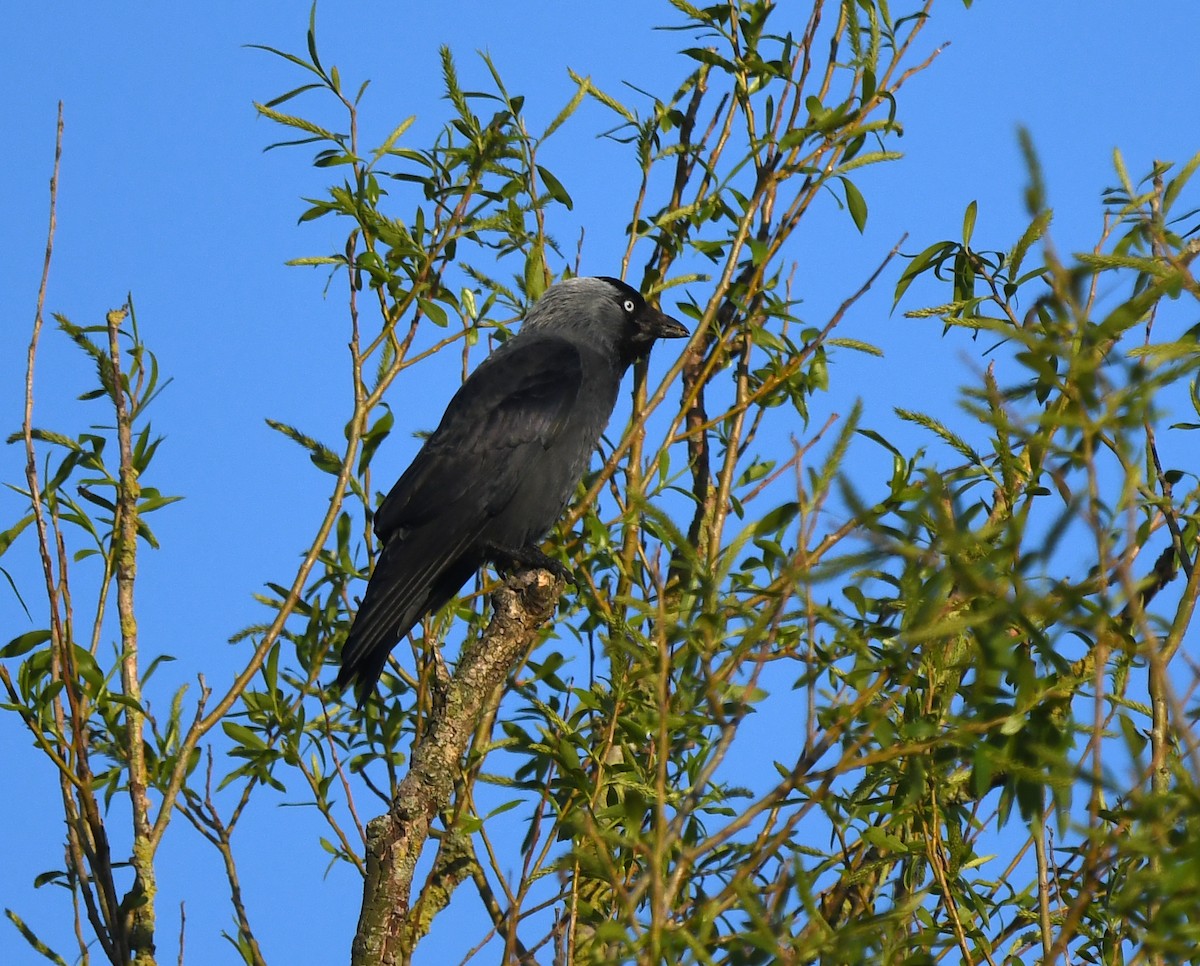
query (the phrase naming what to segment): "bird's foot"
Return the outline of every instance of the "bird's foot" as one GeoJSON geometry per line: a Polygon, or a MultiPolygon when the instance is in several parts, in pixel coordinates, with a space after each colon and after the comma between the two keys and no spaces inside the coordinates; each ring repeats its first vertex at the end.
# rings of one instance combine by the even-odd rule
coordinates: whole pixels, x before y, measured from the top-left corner
{"type": "Polygon", "coordinates": [[[489,546],[487,550],[488,557],[500,572],[507,574],[522,568],[536,568],[549,571],[557,577],[574,586],[576,582],[574,575],[570,570],[558,561],[550,557],[537,548],[530,546],[517,549],[512,549],[489,546]]]}

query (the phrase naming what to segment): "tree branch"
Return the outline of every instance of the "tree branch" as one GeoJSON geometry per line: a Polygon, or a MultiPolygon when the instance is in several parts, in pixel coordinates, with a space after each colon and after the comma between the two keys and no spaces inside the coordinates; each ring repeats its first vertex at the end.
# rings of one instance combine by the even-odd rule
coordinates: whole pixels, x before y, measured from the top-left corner
{"type": "Polygon", "coordinates": [[[409,960],[413,944],[427,928],[410,909],[413,874],[434,817],[449,804],[466,750],[488,696],[504,682],[513,666],[525,653],[539,628],[549,619],[565,584],[546,570],[532,569],[515,572],[492,596],[493,617],[481,639],[465,649],[440,701],[434,707],[426,730],[412,752],[410,770],[399,785],[388,814],[373,819],[367,826],[366,874],[363,905],[352,949],[352,966],[392,966],[409,960]]]}

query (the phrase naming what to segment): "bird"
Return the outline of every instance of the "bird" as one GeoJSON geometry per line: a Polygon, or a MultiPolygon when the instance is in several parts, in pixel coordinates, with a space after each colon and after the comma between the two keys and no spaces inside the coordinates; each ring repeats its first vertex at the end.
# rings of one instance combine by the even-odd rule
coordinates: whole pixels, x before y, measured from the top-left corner
{"type": "Polygon", "coordinates": [[[517,334],[495,350],[469,375],[451,399],[440,422],[377,509],[372,527],[382,547],[341,652],[338,688],[352,685],[360,707],[374,691],[391,651],[419,621],[446,605],[478,570],[489,562],[499,570],[538,565],[565,576],[566,571],[537,547],[565,509],[613,412],[624,372],[660,339],[688,337],[688,328],[649,304],[636,289],[615,277],[570,277],[553,285],[530,307],[517,334]]]}

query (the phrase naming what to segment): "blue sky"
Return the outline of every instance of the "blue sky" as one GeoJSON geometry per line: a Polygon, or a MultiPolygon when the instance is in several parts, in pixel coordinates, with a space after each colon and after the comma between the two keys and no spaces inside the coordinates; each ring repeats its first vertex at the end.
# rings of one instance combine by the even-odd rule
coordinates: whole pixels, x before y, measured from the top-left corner
{"type": "MultiPolygon", "coordinates": [[[[225,643],[230,633],[262,617],[250,594],[290,572],[322,506],[324,482],[294,446],[266,428],[266,416],[336,439],[345,410],[343,303],[323,296],[324,275],[282,263],[329,249],[336,226],[295,224],[305,197],[319,195],[327,179],[301,152],[261,152],[281,135],[251,107],[301,83],[293,68],[244,44],[301,49],[308,7],[280,2],[159,7],[121,2],[103,5],[8,5],[0,14],[0,63],[5,66],[0,128],[6,134],[6,221],[0,236],[0,408],[5,436],[19,427],[24,362],[44,244],[56,101],[65,101],[66,126],[55,253],[46,308],[82,324],[97,323],[132,290],[145,337],[174,382],[154,407],[154,426],[168,437],[155,466],[158,487],[188,498],[154,520],[163,549],[142,558],[142,638],[149,651],[174,653],[173,680],[227,683],[240,655],[225,643]]],[[[905,231],[908,252],[959,233],[966,204],[979,200],[976,241],[1008,248],[1024,226],[1016,126],[1028,126],[1043,162],[1061,251],[1090,246],[1101,226],[1100,190],[1113,183],[1111,152],[1119,146],[1136,178],[1157,158],[1183,162],[1200,148],[1194,45],[1200,19],[1194,0],[1105,3],[1083,0],[978,0],[970,11],[946,0],[921,38],[925,50],[950,41],[931,69],[906,86],[900,105],[905,159],[862,178],[871,218],[862,236],[830,201],[796,240],[805,316],[822,320],[861,283],[905,231]]],[[[317,27],[324,62],[338,64],[347,81],[370,77],[365,141],[379,141],[404,115],[418,114],[413,141],[440,125],[438,44],[452,46],[466,87],[486,77],[474,51],[487,48],[512,92],[524,93],[535,126],[553,116],[573,91],[567,64],[620,96],[622,81],[661,92],[685,73],[684,36],[650,29],[675,18],[667,2],[448,2],[432,7],[380,2],[321,4],[317,27]]],[[[247,896],[268,960],[293,963],[344,962],[362,892],[357,874],[342,866],[323,878],[326,857],[304,812],[264,805],[248,818],[239,843],[247,896]]],[[[941,327],[889,313],[897,266],[840,331],[884,346],[885,360],[850,359],[834,368],[832,392],[813,404],[844,413],[861,394],[869,426],[900,434],[893,405],[947,413],[956,383],[970,373],[966,342],[941,339],[941,327]]],[[[60,864],[56,785],[12,715],[0,716],[0,758],[11,781],[0,803],[0,897],[64,953],[72,949],[62,895],[28,889],[35,874],[60,864]]],[[[577,205],[553,231],[569,245],[586,225],[585,272],[615,274],[624,243],[613,188],[623,175],[605,163],[594,136],[610,119],[588,106],[544,159],[566,183],[577,205]]],[[[218,931],[231,927],[214,854],[180,821],[164,854],[160,953],[172,961],[179,897],[188,900],[187,962],[214,964],[236,961],[218,931]]],[[[77,431],[88,417],[69,401],[87,386],[89,373],[74,351],[47,330],[39,362],[38,422],[77,431]]],[[[426,408],[410,404],[424,389],[395,402],[400,427],[426,428],[436,420],[450,387],[429,387],[426,408]]],[[[2,561],[32,603],[38,600],[33,556],[18,547],[2,561]]],[[[0,584],[0,644],[31,627],[4,584],[0,584]]],[[[0,946],[19,963],[36,961],[7,924],[0,921],[0,946]]],[[[21,480],[20,449],[0,448],[2,479],[21,480]]],[[[0,495],[0,530],[21,514],[21,502],[7,490],[0,495]]],[[[401,471],[408,454],[395,452],[376,461],[378,472],[401,471]]]]}

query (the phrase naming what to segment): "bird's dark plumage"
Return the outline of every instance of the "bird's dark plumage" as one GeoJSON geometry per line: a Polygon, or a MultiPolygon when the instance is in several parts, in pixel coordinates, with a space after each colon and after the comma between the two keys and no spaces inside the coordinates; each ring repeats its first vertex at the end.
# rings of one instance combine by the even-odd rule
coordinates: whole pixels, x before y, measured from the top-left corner
{"type": "Polygon", "coordinates": [[[454,395],[438,427],[379,507],[373,526],[383,546],[343,650],[338,685],[353,684],[360,704],[374,688],[392,648],[424,617],[445,605],[483,563],[537,555],[536,546],[563,512],[613,411],[623,372],[658,339],[687,336],[684,326],[647,305],[635,289],[614,278],[575,278],[553,285],[528,313],[519,333],[482,362],[454,395]]]}

